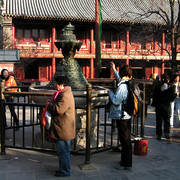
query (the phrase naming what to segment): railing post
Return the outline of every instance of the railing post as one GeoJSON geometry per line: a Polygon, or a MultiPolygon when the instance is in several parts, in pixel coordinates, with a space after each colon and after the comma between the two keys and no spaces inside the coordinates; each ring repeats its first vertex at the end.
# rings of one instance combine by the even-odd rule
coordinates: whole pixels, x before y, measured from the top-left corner
{"type": "Polygon", "coordinates": [[[91,129],[91,100],[92,86],[93,85],[89,84],[87,86],[87,96],[86,100],[87,104],[86,117],[86,157],[85,164],[90,164],[90,143],[91,131],[90,133],[91,129]]]}
{"type": "Polygon", "coordinates": [[[145,88],[145,83],[143,83],[143,99],[142,103],[143,103],[142,109],[141,122],[141,137],[144,137],[144,132],[145,118],[145,90],[146,86],[145,88]]]}
{"type": "MultiPolygon", "coordinates": [[[[115,128],[116,125],[115,120],[112,120],[112,134],[113,132],[111,141],[111,143],[113,139],[113,135],[115,131],[116,127],[115,128]]],[[[113,92],[115,92],[117,84],[116,80],[114,80],[113,83],[113,92]]],[[[119,146],[119,140],[118,138],[117,146],[119,146]]],[[[112,146],[112,143],[111,144],[112,146]]]]}
{"type": "Polygon", "coordinates": [[[92,108],[91,108],[92,92],[92,85],[90,84],[88,84],[86,88],[87,95],[86,98],[86,151],[85,160],[85,164],[81,165],[80,166],[81,169],[85,171],[86,170],[96,170],[97,168],[93,165],[91,164],[90,157],[90,144],[91,140],[90,142],[91,134],[91,112],[92,108]]]}
{"type": "Polygon", "coordinates": [[[5,155],[6,154],[5,149],[5,124],[4,120],[5,122],[5,118],[4,115],[5,117],[4,105],[3,105],[5,101],[5,98],[3,92],[4,94],[5,88],[5,82],[3,79],[0,83],[0,121],[1,137],[1,153],[0,153],[1,155],[5,155]]]}

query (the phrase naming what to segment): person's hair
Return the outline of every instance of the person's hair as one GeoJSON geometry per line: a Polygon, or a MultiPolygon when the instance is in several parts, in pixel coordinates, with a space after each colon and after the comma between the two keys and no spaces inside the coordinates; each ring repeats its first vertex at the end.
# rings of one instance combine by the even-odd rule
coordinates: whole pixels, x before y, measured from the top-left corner
{"type": "Polygon", "coordinates": [[[59,76],[55,76],[54,81],[55,79],[55,82],[59,85],[63,84],[64,86],[68,86],[69,85],[69,81],[67,77],[64,75],[57,75],[59,76]]]}
{"type": "Polygon", "coordinates": [[[169,77],[167,74],[163,74],[161,77],[161,81],[164,85],[164,83],[168,83],[169,77]]]}
{"type": "Polygon", "coordinates": [[[119,75],[120,73],[120,77],[128,76],[130,79],[132,76],[132,70],[130,66],[128,65],[124,65],[120,68],[119,75]]]}
{"type": "Polygon", "coordinates": [[[4,71],[7,71],[8,73],[8,69],[2,69],[1,74],[1,78],[5,78],[3,76],[4,71]]]}

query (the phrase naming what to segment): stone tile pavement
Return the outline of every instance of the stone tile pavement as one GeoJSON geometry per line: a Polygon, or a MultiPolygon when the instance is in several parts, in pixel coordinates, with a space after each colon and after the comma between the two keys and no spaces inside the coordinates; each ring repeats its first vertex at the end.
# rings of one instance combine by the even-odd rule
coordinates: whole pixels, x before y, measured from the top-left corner
{"type": "Polygon", "coordinates": [[[59,178],[54,176],[54,171],[58,169],[58,161],[56,156],[52,154],[49,154],[32,151],[12,149],[6,149],[7,156],[0,156],[0,180],[37,180],[44,179],[48,180],[55,179],[89,180],[91,179],[96,180],[162,180],[180,180],[180,138],[179,134],[180,130],[177,123],[175,123],[175,128],[171,132],[172,137],[169,141],[164,138],[160,141],[157,140],[155,134],[155,115],[153,107],[149,107],[148,112],[148,116],[146,117],[145,128],[145,136],[148,140],[148,152],[146,156],[141,156],[133,155],[133,166],[130,171],[124,170],[117,170],[114,168],[120,160],[120,152],[114,152],[111,150],[104,152],[92,155],[91,158],[91,163],[98,169],[91,171],[82,171],[79,167],[79,165],[84,164],[85,157],[78,155],[71,155],[71,159],[72,175],[69,177],[59,178]]]}

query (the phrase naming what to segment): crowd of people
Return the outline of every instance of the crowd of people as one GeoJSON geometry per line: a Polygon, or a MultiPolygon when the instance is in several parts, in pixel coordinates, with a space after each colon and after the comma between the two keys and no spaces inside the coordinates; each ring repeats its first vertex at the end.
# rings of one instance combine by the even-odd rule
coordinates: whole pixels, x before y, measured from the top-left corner
{"type": "MultiPolygon", "coordinates": [[[[47,111],[51,114],[52,118],[49,133],[49,137],[56,143],[57,147],[57,151],[59,162],[59,169],[55,172],[55,176],[71,176],[70,155],[70,141],[75,138],[76,130],[75,108],[75,104],[74,99],[71,88],[68,83],[69,81],[66,76],[55,76],[55,86],[57,91],[53,94],[52,99],[55,100],[50,101],[47,107],[47,111]]],[[[115,168],[119,170],[130,170],[132,167],[132,153],[131,130],[131,115],[122,109],[123,105],[127,103],[128,95],[128,86],[126,82],[132,80],[132,70],[130,66],[124,65],[120,68],[119,73],[116,71],[116,67],[113,61],[109,63],[114,73],[114,75],[117,81],[117,87],[115,91],[108,90],[109,97],[111,101],[111,106],[109,112],[109,118],[115,121],[117,126],[118,134],[122,148],[121,153],[121,158],[119,163],[115,168]]],[[[152,104],[155,108],[156,114],[156,131],[157,139],[161,140],[163,134],[162,131],[162,125],[164,121],[164,134],[165,138],[170,139],[170,128],[173,128],[173,123],[175,119],[179,122],[180,112],[179,85],[179,75],[175,74],[171,80],[167,74],[163,74],[160,78],[158,75],[156,79],[153,83],[152,88],[152,97],[153,101],[152,104]]],[[[3,69],[1,73],[1,79],[5,81],[5,86],[17,86],[16,82],[12,76],[9,76],[8,69],[3,69]]],[[[18,127],[19,122],[13,106],[9,105],[9,108],[14,120],[14,122],[18,127]]],[[[6,102],[13,102],[13,96],[6,96],[6,102]]],[[[7,89],[11,91],[15,91],[18,89],[12,89],[7,89]]],[[[5,124],[6,126],[6,119],[5,124]]]]}

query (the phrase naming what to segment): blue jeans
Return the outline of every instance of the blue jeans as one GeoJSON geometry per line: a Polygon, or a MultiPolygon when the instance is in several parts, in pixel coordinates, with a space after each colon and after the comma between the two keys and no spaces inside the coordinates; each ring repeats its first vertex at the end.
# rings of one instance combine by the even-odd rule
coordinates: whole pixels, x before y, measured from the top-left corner
{"type": "Polygon", "coordinates": [[[177,124],[180,124],[180,99],[175,99],[174,104],[175,104],[174,107],[175,105],[175,110],[174,114],[175,116],[175,120],[177,124]]]}
{"type": "Polygon", "coordinates": [[[59,162],[59,169],[60,173],[67,175],[71,175],[70,159],[70,141],[67,141],[57,140],[56,144],[57,146],[57,151],[59,162]]]}
{"type": "Polygon", "coordinates": [[[170,103],[171,108],[170,115],[170,127],[173,127],[174,123],[174,112],[175,102],[174,101],[170,103]]]}

